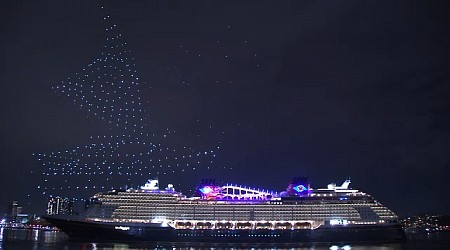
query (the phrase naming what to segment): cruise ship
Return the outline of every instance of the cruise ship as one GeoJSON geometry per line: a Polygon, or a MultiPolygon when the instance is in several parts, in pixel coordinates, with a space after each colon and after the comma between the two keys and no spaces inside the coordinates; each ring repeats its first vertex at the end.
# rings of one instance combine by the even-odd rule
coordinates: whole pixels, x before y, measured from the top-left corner
{"type": "Polygon", "coordinates": [[[61,215],[47,216],[43,217],[71,238],[114,241],[137,241],[187,243],[224,243],[228,244],[241,243],[309,243],[332,242],[348,243],[361,242],[392,242],[405,240],[405,235],[395,213],[364,192],[350,188],[350,180],[346,180],[342,185],[330,184],[325,188],[312,189],[307,177],[297,177],[292,180],[285,191],[277,192],[231,184],[217,185],[215,180],[205,178],[198,187],[194,196],[188,197],[174,190],[173,185],[169,184],[166,188],[160,189],[157,178],[136,189],[116,190],[95,194],[87,203],[87,210],[83,216],[67,216],[61,215]]]}

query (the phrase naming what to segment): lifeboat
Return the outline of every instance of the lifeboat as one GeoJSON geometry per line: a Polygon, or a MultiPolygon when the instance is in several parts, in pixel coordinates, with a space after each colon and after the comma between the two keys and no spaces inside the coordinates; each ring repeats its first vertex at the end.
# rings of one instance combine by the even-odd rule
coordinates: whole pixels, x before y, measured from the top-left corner
{"type": "Polygon", "coordinates": [[[249,222],[240,222],[236,223],[236,229],[252,229],[252,224],[249,222]]]}
{"type": "Polygon", "coordinates": [[[193,227],[193,223],[188,221],[187,222],[181,221],[178,222],[177,221],[175,227],[178,229],[191,229],[193,227]]]}
{"type": "Polygon", "coordinates": [[[277,222],[276,224],[275,222],[275,227],[273,228],[278,229],[284,229],[282,230],[290,229],[292,228],[292,224],[288,222],[277,222]]]}
{"type": "Polygon", "coordinates": [[[230,222],[218,222],[216,225],[216,229],[231,229],[233,228],[233,224],[230,222]]]}
{"type": "Polygon", "coordinates": [[[211,229],[213,226],[214,225],[210,222],[197,222],[196,227],[196,229],[211,229]]]}
{"type": "Polygon", "coordinates": [[[293,228],[296,229],[311,229],[312,227],[311,228],[311,223],[307,222],[295,222],[293,228]]]}
{"type": "Polygon", "coordinates": [[[258,229],[272,229],[273,226],[272,223],[268,222],[257,222],[255,228],[258,229]]]}

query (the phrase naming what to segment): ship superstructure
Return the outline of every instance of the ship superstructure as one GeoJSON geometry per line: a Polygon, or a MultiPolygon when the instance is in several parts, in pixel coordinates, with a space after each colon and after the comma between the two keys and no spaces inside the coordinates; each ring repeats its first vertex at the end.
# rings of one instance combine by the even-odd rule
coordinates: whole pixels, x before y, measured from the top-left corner
{"type": "MultiPolygon", "coordinates": [[[[397,221],[398,217],[390,210],[378,202],[371,196],[361,191],[349,188],[350,180],[346,180],[341,186],[333,184],[321,189],[312,189],[307,178],[301,177],[293,180],[285,191],[279,193],[271,191],[230,184],[218,186],[215,181],[210,179],[203,180],[193,197],[187,197],[174,189],[172,184],[165,189],[159,189],[158,180],[151,180],[139,189],[116,190],[97,194],[90,199],[90,206],[84,218],[78,220],[81,224],[102,225],[112,232],[135,237],[135,239],[152,239],[162,231],[171,232],[158,237],[162,239],[167,236],[169,241],[212,241],[224,238],[239,240],[255,237],[260,240],[265,239],[275,243],[277,238],[295,242],[300,239],[320,241],[337,239],[346,235],[353,235],[349,239],[357,239],[355,234],[361,236],[371,232],[381,240],[395,240],[402,239],[404,235],[397,221]],[[325,237],[327,231],[332,237],[325,237]],[[317,239],[321,234],[324,239],[317,239]]],[[[68,234],[76,237],[80,232],[69,226],[68,234]]],[[[64,232],[64,224],[59,226],[64,232]]]]}

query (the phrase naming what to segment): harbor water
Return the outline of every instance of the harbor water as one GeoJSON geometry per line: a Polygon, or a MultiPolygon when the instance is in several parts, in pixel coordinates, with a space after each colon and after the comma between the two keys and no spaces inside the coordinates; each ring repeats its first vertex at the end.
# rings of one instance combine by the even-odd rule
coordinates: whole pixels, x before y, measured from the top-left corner
{"type": "Polygon", "coordinates": [[[79,250],[85,250],[89,249],[96,250],[103,250],[110,249],[114,250],[143,249],[236,249],[306,249],[317,250],[321,249],[340,250],[346,250],[350,249],[357,250],[367,249],[371,250],[406,249],[450,249],[450,232],[442,232],[426,234],[410,234],[405,242],[399,243],[360,243],[356,244],[334,243],[307,244],[285,245],[281,244],[273,245],[250,245],[246,244],[234,245],[209,245],[192,243],[178,244],[172,244],[168,243],[160,244],[153,243],[113,242],[87,242],[69,239],[64,233],[57,231],[51,231],[27,229],[9,228],[0,228],[0,249],[23,250],[79,250]]]}

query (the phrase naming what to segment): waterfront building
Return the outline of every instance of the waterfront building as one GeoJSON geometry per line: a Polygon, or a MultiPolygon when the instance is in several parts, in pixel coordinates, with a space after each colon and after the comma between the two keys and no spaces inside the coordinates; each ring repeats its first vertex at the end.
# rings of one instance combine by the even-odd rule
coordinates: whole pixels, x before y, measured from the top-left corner
{"type": "Polygon", "coordinates": [[[11,221],[15,221],[17,219],[18,213],[19,215],[22,211],[22,206],[19,205],[18,201],[14,201],[10,203],[8,211],[8,215],[11,221]]]}

